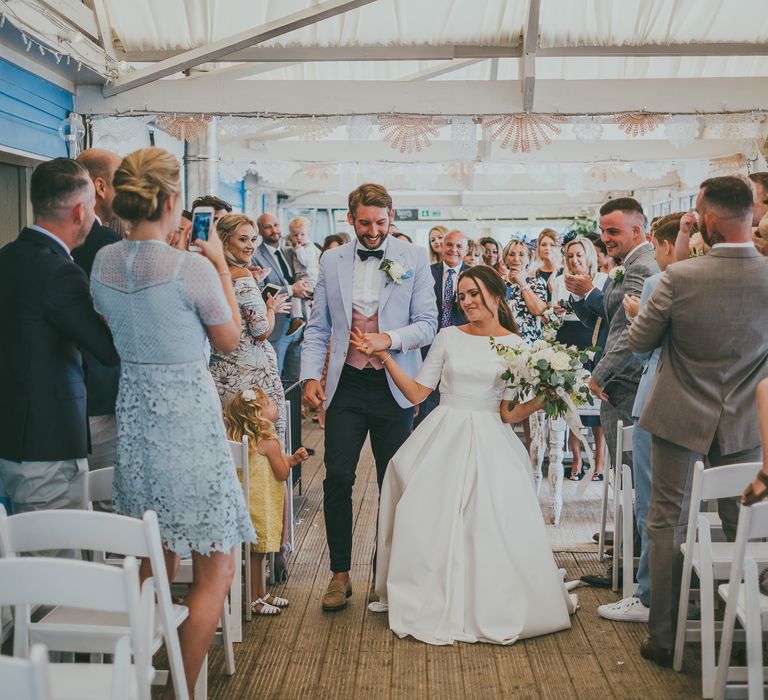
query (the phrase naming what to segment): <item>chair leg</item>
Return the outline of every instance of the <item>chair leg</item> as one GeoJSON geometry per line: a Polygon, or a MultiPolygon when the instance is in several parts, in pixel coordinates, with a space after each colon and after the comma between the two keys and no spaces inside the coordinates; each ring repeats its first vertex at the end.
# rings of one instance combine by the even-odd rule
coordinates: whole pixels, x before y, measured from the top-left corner
{"type": "MultiPolygon", "coordinates": [[[[715,670],[716,661],[715,648],[713,572],[709,567],[703,567],[699,574],[700,578],[701,632],[702,698],[712,698],[714,690],[715,670]]],[[[726,669],[729,662],[726,661],[726,669]]]]}
{"type": "Polygon", "coordinates": [[[250,553],[250,544],[245,542],[243,547],[245,566],[244,564],[245,572],[245,617],[246,621],[251,621],[253,617],[250,602],[251,604],[251,576],[250,553]]]}
{"type": "Polygon", "coordinates": [[[622,521],[622,500],[623,486],[621,482],[621,470],[618,468],[614,470],[614,527],[613,552],[612,591],[618,591],[619,585],[620,554],[624,536],[622,521]]]}
{"type": "Polygon", "coordinates": [[[754,560],[746,557],[744,567],[745,608],[744,613],[747,653],[748,700],[763,700],[763,680],[764,682],[762,643],[762,623],[760,611],[760,598],[757,566],[754,560]]]}
{"type": "Polygon", "coordinates": [[[607,524],[608,498],[610,475],[610,469],[609,467],[604,476],[601,505],[601,517],[598,547],[598,557],[601,562],[605,556],[605,543],[607,524]]]}
{"type": "Polygon", "coordinates": [[[228,675],[234,675],[235,671],[235,663],[232,642],[232,636],[230,624],[230,617],[229,600],[225,600],[221,616],[222,638],[222,642],[225,661],[225,673],[228,675]]]}
{"type": "Polygon", "coordinates": [[[207,700],[208,693],[207,692],[208,666],[208,655],[206,655],[204,659],[194,688],[193,695],[194,700],[207,700]]]}
{"type": "Polygon", "coordinates": [[[231,639],[233,643],[238,643],[242,642],[243,633],[242,632],[242,586],[243,582],[242,561],[242,547],[235,548],[235,571],[230,590],[230,605],[229,612],[231,639]]]}
{"type": "Polygon", "coordinates": [[[629,597],[634,591],[634,577],[633,573],[634,555],[633,506],[633,501],[632,497],[633,489],[632,473],[627,465],[623,465],[622,492],[622,567],[622,598],[629,597]]]}
{"type": "MultiPolygon", "coordinates": [[[[715,680],[713,692],[710,696],[718,700],[723,700],[725,696],[733,639],[737,604],[736,595],[732,595],[734,592],[729,585],[729,591],[724,618],[722,626],[718,664],[715,670],[715,680]]],[[[705,661],[702,657],[702,667],[705,661]]]]}

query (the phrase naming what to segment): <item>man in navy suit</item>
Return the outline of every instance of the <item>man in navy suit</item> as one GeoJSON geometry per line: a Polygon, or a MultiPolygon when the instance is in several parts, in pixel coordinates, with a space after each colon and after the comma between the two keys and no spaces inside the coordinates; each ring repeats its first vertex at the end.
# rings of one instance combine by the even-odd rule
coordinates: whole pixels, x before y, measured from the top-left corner
{"type": "MultiPolygon", "coordinates": [[[[468,267],[463,261],[468,249],[468,240],[465,234],[458,230],[454,230],[445,235],[441,251],[441,261],[430,266],[434,282],[435,295],[437,303],[438,321],[439,329],[465,324],[466,320],[459,306],[457,297],[458,275],[468,267]]],[[[440,396],[438,388],[419,406],[419,411],[414,422],[414,426],[418,426],[439,403],[440,396]]],[[[430,346],[422,348],[422,356],[426,357],[430,346]]]]}
{"type": "Polygon", "coordinates": [[[17,239],[0,250],[0,392],[0,478],[17,512],[44,509],[82,507],[88,438],[86,414],[86,392],[80,348],[87,350],[104,365],[116,365],[118,360],[109,329],[94,309],[85,272],[72,261],[71,250],[83,244],[94,222],[94,186],[86,170],[74,160],[59,158],[39,165],[32,174],[30,192],[35,225],[23,230],[17,239]]]}
{"type": "MultiPolygon", "coordinates": [[[[90,432],[89,469],[95,469],[114,466],[116,462],[117,433],[115,412],[120,370],[119,366],[105,366],[83,349],[87,391],[87,409],[90,432]]],[[[105,224],[114,218],[112,203],[116,193],[113,184],[113,177],[123,158],[110,151],[92,148],[83,151],[76,159],[88,171],[95,188],[95,218],[89,234],[84,244],[72,252],[73,261],[90,277],[94,259],[100,249],[121,240],[120,234],[105,224]]]]}

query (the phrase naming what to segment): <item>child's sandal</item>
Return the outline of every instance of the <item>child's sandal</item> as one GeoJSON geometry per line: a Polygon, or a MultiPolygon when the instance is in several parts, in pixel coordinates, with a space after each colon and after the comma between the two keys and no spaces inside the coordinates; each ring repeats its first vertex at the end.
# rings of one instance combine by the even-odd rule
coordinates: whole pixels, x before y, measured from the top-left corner
{"type": "Polygon", "coordinates": [[[271,605],[261,598],[259,598],[251,603],[251,609],[253,614],[258,615],[273,616],[281,614],[281,609],[275,605],[271,605]]]}
{"type": "Polygon", "coordinates": [[[272,594],[267,593],[262,600],[268,604],[280,608],[286,608],[289,606],[289,602],[287,599],[275,596],[272,594]]]}

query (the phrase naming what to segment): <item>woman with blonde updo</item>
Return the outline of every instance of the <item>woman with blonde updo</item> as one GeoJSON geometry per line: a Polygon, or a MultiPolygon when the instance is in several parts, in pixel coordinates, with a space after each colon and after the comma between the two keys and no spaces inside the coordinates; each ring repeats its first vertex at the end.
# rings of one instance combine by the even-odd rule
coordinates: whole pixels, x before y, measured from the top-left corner
{"type": "MultiPolygon", "coordinates": [[[[167,244],[177,230],[182,205],[179,163],[168,151],[149,147],[127,155],[114,175],[114,213],[131,224],[129,238],[102,249],[96,256],[91,277],[91,288],[97,310],[108,320],[121,361],[121,375],[116,409],[118,441],[113,497],[114,511],[139,519],[147,509],[157,512],[169,578],[174,579],[180,556],[193,556],[193,586],[184,600],[190,614],[179,630],[187,687],[180,695],[193,688],[214,634],[234,572],[234,547],[256,539],[227,441],[219,400],[204,355],[205,337],[219,351],[232,352],[240,341],[240,318],[221,241],[216,236],[195,242],[202,254],[176,249],[167,244]]],[[[147,559],[142,564],[142,577],[152,575],[147,559]]],[[[175,696],[170,683],[165,690],[166,699],[175,696]]]]}

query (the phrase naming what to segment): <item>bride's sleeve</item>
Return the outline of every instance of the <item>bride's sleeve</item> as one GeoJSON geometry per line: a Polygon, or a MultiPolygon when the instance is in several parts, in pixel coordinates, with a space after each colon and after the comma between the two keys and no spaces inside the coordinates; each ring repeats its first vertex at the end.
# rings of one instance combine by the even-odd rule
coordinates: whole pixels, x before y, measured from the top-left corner
{"type": "Polygon", "coordinates": [[[440,331],[436,336],[434,341],[431,346],[427,355],[422,364],[419,372],[415,379],[415,381],[423,386],[435,389],[440,382],[446,351],[446,332],[440,331]]]}

